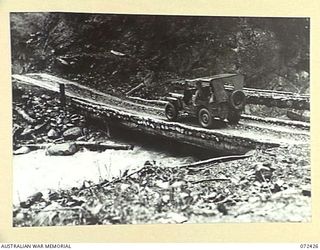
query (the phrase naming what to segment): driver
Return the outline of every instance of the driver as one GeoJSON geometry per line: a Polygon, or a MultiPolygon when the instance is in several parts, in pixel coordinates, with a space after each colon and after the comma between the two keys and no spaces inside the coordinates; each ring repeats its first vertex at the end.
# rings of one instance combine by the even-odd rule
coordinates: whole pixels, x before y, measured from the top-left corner
{"type": "Polygon", "coordinates": [[[183,94],[183,99],[182,99],[185,105],[189,105],[190,101],[192,98],[192,93],[188,86],[187,82],[185,81],[184,80],[183,87],[184,88],[183,91],[184,91],[183,94]]]}
{"type": "Polygon", "coordinates": [[[210,94],[209,103],[214,103],[215,101],[215,96],[214,89],[212,84],[210,84],[210,94]]]}
{"type": "Polygon", "coordinates": [[[196,106],[199,104],[199,101],[206,101],[206,96],[203,90],[202,83],[201,81],[197,81],[196,84],[196,90],[197,88],[195,95],[193,99],[193,105],[196,106]]]}

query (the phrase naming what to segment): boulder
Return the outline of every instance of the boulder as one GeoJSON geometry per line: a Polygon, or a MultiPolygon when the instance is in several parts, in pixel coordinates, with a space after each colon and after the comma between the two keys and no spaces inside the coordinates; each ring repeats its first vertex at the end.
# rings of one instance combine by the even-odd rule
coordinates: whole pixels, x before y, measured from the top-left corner
{"type": "Polygon", "coordinates": [[[32,195],[33,196],[28,197],[27,201],[21,202],[20,205],[22,208],[28,208],[37,202],[38,202],[42,199],[43,195],[41,192],[38,192],[32,195]]]}
{"type": "Polygon", "coordinates": [[[31,151],[29,147],[23,146],[13,152],[14,155],[17,155],[29,153],[31,151]]]}
{"type": "Polygon", "coordinates": [[[45,100],[48,100],[53,99],[51,97],[45,94],[41,95],[41,98],[45,100]]]}
{"type": "Polygon", "coordinates": [[[311,197],[311,185],[309,184],[305,185],[302,187],[302,193],[304,196],[308,196],[311,197]]]}
{"type": "MultiPolygon", "coordinates": [[[[81,136],[82,134],[82,129],[79,127],[72,127],[70,128],[69,128],[65,131],[64,131],[63,135],[65,139],[75,139],[81,136]]],[[[67,125],[68,127],[68,124],[67,125]]]]}
{"type": "Polygon", "coordinates": [[[59,135],[57,131],[53,129],[50,129],[48,133],[47,134],[48,138],[51,139],[55,139],[59,137],[59,135]]]}
{"type": "Polygon", "coordinates": [[[60,144],[54,144],[48,147],[46,151],[47,156],[48,155],[57,156],[64,156],[71,155],[75,154],[78,150],[77,146],[73,143],[62,143],[60,144]]]}

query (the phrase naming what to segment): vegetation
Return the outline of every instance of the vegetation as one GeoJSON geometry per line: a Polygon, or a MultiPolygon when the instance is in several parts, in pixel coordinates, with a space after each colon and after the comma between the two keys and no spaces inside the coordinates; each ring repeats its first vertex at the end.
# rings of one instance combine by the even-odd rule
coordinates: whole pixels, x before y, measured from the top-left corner
{"type": "Polygon", "coordinates": [[[164,91],[160,84],[177,79],[205,76],[219,73],[234,72],[243,73],[246,77],[246,85],[253,87],[283,89],[303,92],[308,88],[309,56],[309,30],[310,20],[306,18],[252,18],[230,17],[168,16],[134,15],[80,14],[72,13],[11,13],[11,20],[13,73],[40,71],[48,71],[109,92],[116,90],[123,93],[149,78],[148,90],[143,89],[143,95],[148,96],[164,91]]]}
{"type": "MultiPolygon", "coordinates": [[[[147,87],[134,94],[146,97],[154,97],[166,93],[168,83],[176,80],[232,72],[244,74],[246,78],[246,86],[300,92],[307,92],[309,84],[309,18],[263,18],[162,16],[50,13],[11,13],[12,73],[48,72],[112,94],[122,94],[143,82],[147,87]]],[[[301,141],[296,144],[267,149],[257,149],[249,159],[200,166],[172,168],[147,161],[136,172],[125,172],[120,177],[94,184],[84,180],[83,186],[52,191],[48,195],[39,192],[13,206],[13,226],[97,225],[106,224],[237,222],[309,222],[311,218],[311,206],[310,147],[301,141]]],[[[67,125],[81,127],[90,134],[80,136],[95,140],[102,136],[84,127],[82,116],[60,110],[54,97],[32,91],[26,93],[21,89],[13,89],[13,136],[15,142],[39,143],[57,141],[66,131],[67,125]],[[21,134],[25,136],[18,140],[21,134]]],[[[266,115],[274,112],[279,118],[279,110],[267,110],[263,107],[248,107],[259,115],[266,115]]],[[[285,141],[279,130],[279,137],[285,141]]]]}

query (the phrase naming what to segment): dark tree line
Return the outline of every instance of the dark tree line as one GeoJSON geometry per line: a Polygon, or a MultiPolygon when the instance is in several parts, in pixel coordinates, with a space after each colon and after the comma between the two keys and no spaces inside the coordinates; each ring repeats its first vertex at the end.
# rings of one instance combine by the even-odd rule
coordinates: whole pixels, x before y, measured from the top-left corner
{"type": "Polygon", "coordinates": [[[160,81],[166,78],[188,78],[228,72],[236,72],[245,74],[247,86],[269,87],[273,84],[281,89],[281,82],[289,82],[299,89],[301,84],[300,77],[300,72],[309,73],[309,30],[310,23],[308,18],[266,18],[175,16],[125,15],[52,13],[11,13],[11,36],[13,72],[44,71],[53,71],[57,73],[72,73],[100,75],[129,84],[133,83],[145,72],[155,72],[155,81],[160,81]]]}

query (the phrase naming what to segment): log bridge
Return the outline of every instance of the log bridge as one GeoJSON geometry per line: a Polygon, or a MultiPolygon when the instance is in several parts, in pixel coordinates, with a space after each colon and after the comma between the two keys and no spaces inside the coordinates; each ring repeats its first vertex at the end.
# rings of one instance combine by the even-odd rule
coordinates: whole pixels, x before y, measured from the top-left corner
{"type": "Polygon", "coordinates": [[[98,119],[102,119],[112,125],[121,126],[128,129],[143,132],[148,134],[160,136],[179,141],[185,143],[218,151],[222,151],[232,153],[245,153],[256,148],[275,147],[280,146],[280,143],[263,140],[256,138],[248,138],[244,136],[234,136],[219,130],[206,129],[176,122],[171,122],[144,115],[140,115],[115,109],[102,104],[91,102],[77,98],[71,98],[70,101],[71,105],[87,117],[98,119]]]}
{"type": "Polygon", "coordinates": [[[196,146],[214,150],[235,153],[245,153],[256,148],[275,147],[280,146],[283,141],[279,138],[270,138],[262,133],[257,134],[245,133],[238,128],[216,129],[207,129],[199,127],[194,124],[188,124],[176,122],[169,122],[162,115],[149,113],[149,111],[160,109],[159,107],[143,105],[133,101],[121,99],[80,85],[79,84],[46,74],[35,74],[31,75],[13,75],[13,83],[26,84],[30,86],[44,88],[56,92],[60,92],[59,85],[66,84],[65,91],[67,99],[67,104],[74,108],[85,115],[91,117],[107,122],[112,125],[123,127],[128,129],[153,135],[160,136],[196,146]]]}

